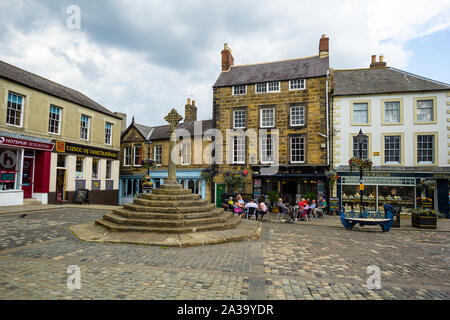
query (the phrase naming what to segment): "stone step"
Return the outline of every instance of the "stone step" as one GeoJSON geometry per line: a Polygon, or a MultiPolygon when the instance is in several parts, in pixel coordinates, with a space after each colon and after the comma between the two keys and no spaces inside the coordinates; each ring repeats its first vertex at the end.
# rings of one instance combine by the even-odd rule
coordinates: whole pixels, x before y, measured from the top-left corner
{"type": "Polygon", "coordinates": [[[146,193],[148,194],[143,194],[142,193],[141,198],[145,200],[163,200],[168,201],[175,200],[173,201],[190,200],[199,200],[201,199],[201,195],[197,194],[192,194],[172,195],[164,195],[160,194],[146,193]]]}
{"type": "Polygon", "coordinates": [[[166,233],[174,233],[179,234],[184,233],[199,232],[215,230],[224,230],[234,228],[243,220],[237,216],[232,216],[227,222],[221,223],[216,223],[203,225],[199,225],[186,227],[152,227],[148,226],[128,225],[122,225],[105,219],[95,220],[96,224],[103,226],[114,232],[143,232],[166,233]]]}
{"type": "Polygon", "coordinates": [[[209,224],[226,223],[234,215],[230,212],[222,212],[222,214],[214,217],[210,217],[187,219],[132,219],[121,216],[114,213],[104,215],[103,219],[122,225],[135,225],[139,226],[162,227],[182,228],[185,227],[195,227],[209,224]]]}
{"type": "Polygon", "coordinates": [[[182,206],[176,207],[170,207],[166,206],[162,207],[147,206],[134,203],[135,204],[125,204],[123,207],[128,210],[135,211],[144,212],[161,213],[176,214],[191,213],[209,211],[213,210],[215,208],[215,204],[208,204],[201,206],[192,206],[186,207],[182,206]]]}
{"type": "Polygon", "coordinates": [[[167,213],[150,212],[146,212],[130,210],[124,208],[122,209],[114,209],[112,213],[122,216],[126,218],[137,219],[172,219],[170,220],[179,219],[188,219],[201,218],[212,217],[220,215],[223,211],[223,209],[219,208],[207,211],[201,212],[179,213],[173,213],[165,214],[167,213]]]}
{"type": "Polygon", "coordinates": [[[186,207],[193,206],[200,207],[204,207],[209,204],[210,204],[210,201],[206,199],[188,200],[148,200],[140,198],[136,198],[134,199],[133,200],[133,204],[136,204],[144,206],[157,207],[180,207],[178,206],[186,207]]]}
{"type": "Polygon", "coordinates": [[[162,189],[169,190],[179,189],[183,189],[183,185],[179,183],[173,183],[175,184],[169,183],[165,183],[167,184],[163,184],[159,187],[162,189]]]}
{"type": "Polygon", "coordinates": [[[165,195],[181,195],[192,194],[192,190],[190,189],[169,189],[155,188],[153,189],[152,190],[152,194],[165,195]]]}

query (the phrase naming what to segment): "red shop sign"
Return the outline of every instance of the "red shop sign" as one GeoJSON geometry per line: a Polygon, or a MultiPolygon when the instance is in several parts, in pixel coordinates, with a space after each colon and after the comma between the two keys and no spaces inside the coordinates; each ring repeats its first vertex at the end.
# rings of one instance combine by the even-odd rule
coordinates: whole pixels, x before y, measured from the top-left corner
{"type": "Polygon", "coordinates": [[[17,138],[8,137],[4,136],[0,136],[0,146],[3,145],[22,147],[24,148],[40,150],[48,151],[52,151],[55,144],[51,143],[47,143],[28,140],[25,140],[17,138]]]}

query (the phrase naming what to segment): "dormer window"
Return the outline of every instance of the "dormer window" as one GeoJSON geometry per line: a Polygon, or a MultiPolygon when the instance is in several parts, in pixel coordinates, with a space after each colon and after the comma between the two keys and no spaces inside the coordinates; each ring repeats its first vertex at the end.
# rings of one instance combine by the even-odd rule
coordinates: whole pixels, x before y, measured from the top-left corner
{"type": "Polygon", "coordinates": [[[235,85],[237,86],[233,86],[233,95],[245,95],[246,93],[246,89],[247,89],[246,85],[235,85]]]}

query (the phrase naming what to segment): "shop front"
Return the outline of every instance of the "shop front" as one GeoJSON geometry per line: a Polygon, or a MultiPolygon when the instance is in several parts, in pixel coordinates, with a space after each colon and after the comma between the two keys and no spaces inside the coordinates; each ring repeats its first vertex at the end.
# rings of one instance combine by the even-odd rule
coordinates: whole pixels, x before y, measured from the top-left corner
{"type": "Polygon", "coordinates": [[[0,132],[0,206],[15,205],[23,205],[25,199],[35,199],[44,204],[48,203],[50,169],[51,155],[54,145],[51,141],[45,139],[10,133],[0,132]]]}
{"type": "MultiPolygon", "coordinates": [[[[363,179],[364,186],[362,204],[364,209],[371,211],[379,210],[383,212],[383,205],[387,203],[399,208],[402,213],[410,213],[412,209],[429,208],[427,209],[436,210],[448,216],[449,212],[448,201],[448,179],[450,175],[445,173],[380,172],[372,171],[374,172],[364,174],[363,179]]],[[[341,177],[338,181],[337,190],[341,209],[360,211],[361,196],[359,182],[359,173],[353,172],[341,172],[337,174],[341,177]]]]}
{"type": "Polygon", "coordinates": [[[326,177],[323,173],[323,169],[319,170],[315,168],[281,167],[278,173],[273,175],[260,175],[259,168],[253,168],[253,195],[255,199],[267,199],[271,191],[277,191],[278,195],[283,198],[284,202],[292,205],[299,202],[301,198],[319,199],[322,196],[326,196],[326,177]]]}

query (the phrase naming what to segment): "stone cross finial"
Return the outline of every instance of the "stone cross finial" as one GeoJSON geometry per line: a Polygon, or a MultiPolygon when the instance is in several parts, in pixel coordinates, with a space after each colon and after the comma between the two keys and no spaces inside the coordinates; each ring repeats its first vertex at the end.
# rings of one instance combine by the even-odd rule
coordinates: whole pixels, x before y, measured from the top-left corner
{"type": "Polygon", "coordinates": [[[171,130],[174,130],[176,126],[183,118],[175,109],[172,109],[168,115],[164,118],[170,125],[171,126],[171,130]]]}

